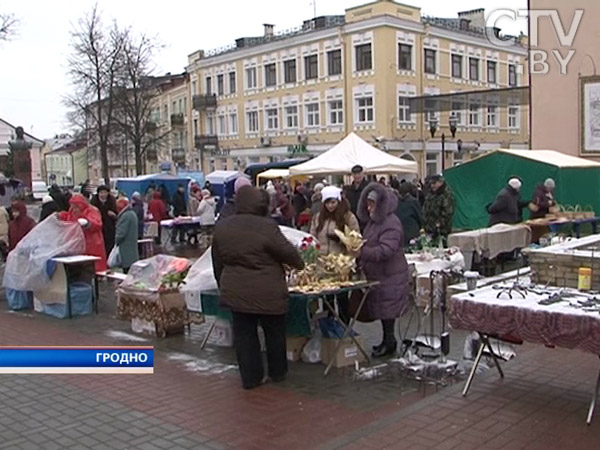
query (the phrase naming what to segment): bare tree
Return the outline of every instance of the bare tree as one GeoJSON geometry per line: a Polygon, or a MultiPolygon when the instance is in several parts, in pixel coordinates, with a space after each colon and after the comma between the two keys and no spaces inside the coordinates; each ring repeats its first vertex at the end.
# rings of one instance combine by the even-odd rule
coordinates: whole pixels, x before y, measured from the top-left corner
{"type": "Polygon", "coordinates": [[[122,65],[118,80],[119,89],[115,98],[118,111],[114,116],[121,132],[128,141],[132,143],[135,157],[136,174],[140,175],[145,172],[145,161],[149,150],[170,133],[160,133],[156,123],[152,116],[152,110],[156,99],[160,93],[160,79],[151,75],[153,71],[153,58],[161,45],[156,39],[143,35],[136,37],[129,33],[123,47],[122,65]]]}
{"type": "Polygon", "coordinates": [[[78,122],[86,130],[88,138],[88,146],[97,144],[101,166],[102,175],[106,184],[110,183],[108,152],[111,138],[115,125],[113,116],[115,107],[114,95],[118,74],[122,67],[124,43],[128,33],[122,30],[114,23],[108,28],[103,23],[97,4],[91,12],[74,25],[71,35],[71,54],[68,59],[68,73],[73,86],[73,93],[65,99],[71,111],[70,117],[78,122]]]}
{"type": "Polygon", "coordinates": [[[12,14],[0,14],[0,41],[4,41],[8,40],[15,35],[17,26],[19,22],[17,18],[12,14]]]}

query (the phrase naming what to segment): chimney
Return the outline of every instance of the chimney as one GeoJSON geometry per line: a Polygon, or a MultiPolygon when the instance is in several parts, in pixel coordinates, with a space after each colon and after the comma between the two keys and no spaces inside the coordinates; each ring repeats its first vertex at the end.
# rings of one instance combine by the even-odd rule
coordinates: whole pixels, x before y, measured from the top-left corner
{"type": "Polygon", "coordinates": [[[263,24],[264,28],[264,37],[268,38],[273,37],[274,33],[274,25],[272,24],[263,24]]]}

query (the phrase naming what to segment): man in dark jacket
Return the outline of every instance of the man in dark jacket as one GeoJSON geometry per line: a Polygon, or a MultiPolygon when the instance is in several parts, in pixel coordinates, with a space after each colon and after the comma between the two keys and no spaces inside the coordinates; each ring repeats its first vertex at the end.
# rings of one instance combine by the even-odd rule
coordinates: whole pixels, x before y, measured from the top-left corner
{"type": "Polygon", "coordinates": [[[416,198],[411,195],[413,188],[411,184],[406,182],[399,185],[397,192],[398,192],[398,204],[396,214],[402,223],[404,230],[404,246],[407,247],[412,239],[417,238],[423,225],[423,219],[421,210],[421,206],[416,198]]]}
{"type": "Polygon", "coordinates": [[[351,212],[355,215],[357,215],[358,205],[363,190],[367,187],[368,183],[364,175],[363,171],[363,167],[359,165],[355,165],[351,170],[353,180],[352,184],[348,186],[345,190],[345,196],[348,201],[350,205],[351,212]]]}
{"type": "Polygon", "coordinates": [[[109,255],[115,244],[115,238],[117,214],[117,210],[115,198],[111,195],[108,187],[104,185],[98,187],[97,194],[93,196],[90,202],[91,205],[96,207],[100,212],[102,217],[102,230],[106,255],[109,255]]]}
{"type": "Polygon", "coordinates": [[[50,197],[51,196],[56,204],[58,211],[68,211],[69,207],[69,203],[64,194],[60,188],[57,184],[53,184],[49,190],[50,197]]]}
{"type": "Polygon", "coordinates": [[[508,182],[507,186],[501,190],[492,204],[486,209],[490,215],[489,227],[500,223],[511,224],[519,223],[521,220],[520,195],[520,191],[522,184],[520,180],[516,178],[511,178],[508,182]]]}
{"type": "Polygon", "coordinates": [[[244,177],[238,177],[234,183],[234,198],[226,198],[225,202],[220,211],[217,222],[219,222],[231,216],[235,215],[236,212],[235,197],[241,188],[245,186],[252,186],[252,185],[249,179],[244,177]]]}
{"type": "MultiPolygon", "coordinates": [[[[179,217],[187,215],[187,204],[185,198],[185,189],[183,185],[179,183],[177,191],[174,195],[172,200],[173,212],[174,217],[179,217]]],[[[180,226],[175,228],[172,235],[171,242],[174,243],[178,237],[180,243],[185,242],[186,236],[186,230],[184,226],[180,226]]]]}
{"type": "Polygon", "coordinates": [[[268,198],[266,192],[249,186],[243,186],[236,195],[237,214],[222,221],[216,226],[212,247],[213,271],[220,289],[221,304],[231,309],[233,316],[234,341],[243,387],[250,390],[262,383],[264,372],[257,330],[259,322],[264,331],[266,344],[269,377],[274,381],[283,381],[287,372],[285,329],[285,315],[288,309],[288,292],[283,264],[300,270],[305,266],[298,251],[283,235],[274,221],[268,217],[268,198]]]}

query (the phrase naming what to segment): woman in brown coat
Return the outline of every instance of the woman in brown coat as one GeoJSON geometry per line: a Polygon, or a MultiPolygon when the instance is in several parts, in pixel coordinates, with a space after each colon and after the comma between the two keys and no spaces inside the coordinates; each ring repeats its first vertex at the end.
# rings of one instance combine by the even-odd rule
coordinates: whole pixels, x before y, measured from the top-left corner
{"type": "Polygon", "coordinates": [[[287,372],[285,329],[285,315],[288,309],[288,292],[283,265],[302,270],[304,264],[298,251],[283,235],[275,222],[267,216],[269,209],[268,195],[264,191],[245,185],[236,195],[236,214],[218,223],[214,235],[212,248],[213,270],[220,289],[222,305],[231,309],[233,316],[234,341],[243,387],[250,390],[262,383],[264,373],[257,330],[258,323],[262,326],[265,336],[269,377],[274,381],[283,381],[287,372]]]}

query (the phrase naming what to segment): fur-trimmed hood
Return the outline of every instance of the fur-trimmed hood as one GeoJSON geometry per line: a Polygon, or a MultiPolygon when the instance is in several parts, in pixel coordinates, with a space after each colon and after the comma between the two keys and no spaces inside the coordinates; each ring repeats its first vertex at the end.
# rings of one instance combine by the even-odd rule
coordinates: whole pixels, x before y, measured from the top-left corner
{"type": "Polygon", "coordinates": [[[377,223],[382,223],[389,214],[394,214],[397,208],[398,199],[393,190],[377,182],[372,182],[362,191],[357,210],[358,216],[361,222],[366,223],[371,220],[377,223]],[[374,217],[370,217],[367,208],[367,198],[369,193],[373,191],[377,193],[376,207],[374,217]]]}

